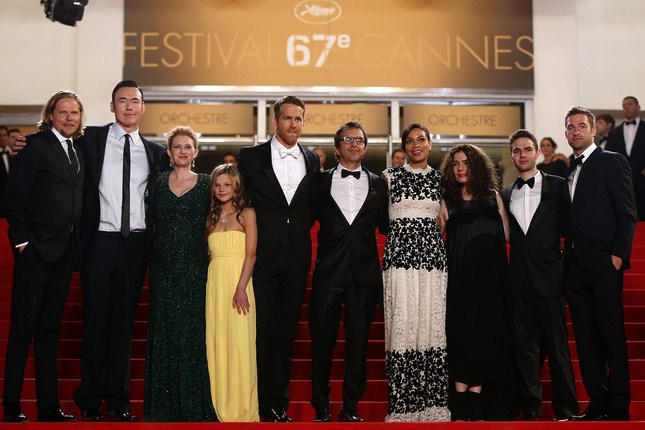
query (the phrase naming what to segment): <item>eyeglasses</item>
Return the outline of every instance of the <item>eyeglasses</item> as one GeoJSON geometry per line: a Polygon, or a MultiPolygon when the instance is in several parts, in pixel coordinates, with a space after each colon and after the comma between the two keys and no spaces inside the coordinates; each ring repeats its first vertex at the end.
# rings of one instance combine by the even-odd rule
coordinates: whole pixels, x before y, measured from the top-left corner
{"type": "Polygon", "coordinates": [[[346,145],[351,145],[352,143],[356,146],[363,146],[366,140],[362,137],[344,136],[343,135],[342,140],[346,145]]]}

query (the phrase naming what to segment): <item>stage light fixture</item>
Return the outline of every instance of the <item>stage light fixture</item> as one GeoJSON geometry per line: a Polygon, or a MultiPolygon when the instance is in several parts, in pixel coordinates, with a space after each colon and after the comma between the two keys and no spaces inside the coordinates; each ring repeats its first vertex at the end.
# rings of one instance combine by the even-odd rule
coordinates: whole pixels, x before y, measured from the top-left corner
{"type": "Polygon", "coordinates": [[[65,25],[75,26],[77,21],[82,20],[84,9],[89,0],[41,0],[41,4],[44,5],[45,16],[52,21],[59,22],[65,25]]]}

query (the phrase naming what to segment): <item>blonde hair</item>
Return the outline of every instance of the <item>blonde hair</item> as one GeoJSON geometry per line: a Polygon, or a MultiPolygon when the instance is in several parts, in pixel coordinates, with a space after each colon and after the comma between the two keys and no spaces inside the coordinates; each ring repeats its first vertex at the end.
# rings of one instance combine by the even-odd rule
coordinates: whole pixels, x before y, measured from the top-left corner
{"type": "Polygon", "coordinates": [[[169,147],[176,136],[185,136],[189,137],[193,141],[195,149],[198,149],[199,145],[197,135],[191,127],[187,126],[176,126],[169,132],[167,138],[166,142],[166,146],[169,147]]]}
{"type": "Polygon", "coordinates": [[[41,111],[41,118],[37,125],[38,130],[41,131],[51,130],[53,126],[50,116],[53,114],[58,102],[64,99],[73,99],[79,104],[80,118],[79,126],[78,128],[72,137],[77,138],[83,135],[84,131],[85,114],[82,102],[79,96],[70,90],[60,90],[51,97],[41,111]]]}
{"type": "Polygon", "coordinates": [[[215,183],[218,177],[226,174],[230,177],[234,194],[232,199],[232,203],[236,213],[236,220],[244,227],[243,217],[241,217],[241,213],[245,209],[246,205],[241,177],[236,166],[229,164],[222,164],[215,167],[211,173],[210,204],[207,220],[207,230],[209,233],[213,231],[221,216],[221,204],[216,195],[215,190],[215,183]]]}

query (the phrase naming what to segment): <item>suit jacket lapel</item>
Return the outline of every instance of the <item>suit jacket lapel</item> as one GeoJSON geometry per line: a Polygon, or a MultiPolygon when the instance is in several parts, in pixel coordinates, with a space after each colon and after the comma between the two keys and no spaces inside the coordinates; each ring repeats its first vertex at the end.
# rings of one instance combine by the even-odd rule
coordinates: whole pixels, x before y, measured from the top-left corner
{"type": "Polygon", "coordinates": [[[593,155],[603,151],[602,147],[597,147],[590,155],[588,159],[583,162],[580,167],[580,171],[578,177],[574,194],[572,204],[574,204],[579,195],[581,190],[584,193],[585,184],[583,179],[587,176],[586,172],[591,169],[592,170],[595,163],[596,157],[593,155]]]}
{"type": "Polygon", "coordinates": [[[72,181],[72,177],[71,170],[70,160],[64,150],[61,143],[53,132],[50,129],[46,134],[46,140],[52,149],[57,155],[56,155],[61,165],[67,167],[66,171],[68,172],[70,181],[72,181]]]}
{"type": "Polygon", "coordinates": [[[263,170],[268,179],[270,184],[275,188],[275,192],[279,193],[282,197],[285,204],[287,206],[287,201],[283,191],[273,169],[271,151],[271,140],[270,140],[260,147],[260,164],[264,166],[263,170]]]}
{"type": "Polygon", "coordinates": [[[367,195],[363,204],[359,211],[356,215],[354,221],[362,216],[363,212],[366,211],[369,203],[376,195],[376,191],[374,191],[373,183],[373,179],[369,171],[362,167],[361,169],[363,173],[362,174],[366,175],[368,179],[368,190],[367,195]]]}
{"type": "Polygon", "coordinates": [[[96,182],[97,186],[100,182],[102,171],[102,167],[104,160],[108,134],[110,128],[112,124],[110,124],[103,127],[99,128],[98,133],[98,137],[96,142],[89,142],[92,144],[96,144],[97,146],[96,150],[97,158],[97,167],[98,165],[96,182]]]}
{"type": "Polygon", "coordinates": [[[345,216],[340,208],[338,204],[333,197],[331,192],[332,182],[333,176],[337,169],[337,166],[324,173],[325,177],[324,178],[324,187],[326,195],[329,201],[330,206],[332,207],[338,218],[342,220],[347,224],[349,224],[345,216]]]}

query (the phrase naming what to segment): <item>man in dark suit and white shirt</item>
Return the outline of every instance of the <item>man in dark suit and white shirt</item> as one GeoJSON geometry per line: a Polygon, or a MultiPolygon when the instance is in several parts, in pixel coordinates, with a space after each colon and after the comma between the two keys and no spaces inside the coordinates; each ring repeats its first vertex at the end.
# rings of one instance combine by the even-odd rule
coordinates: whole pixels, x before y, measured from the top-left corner
{"type": "Polygon", "coordinates": [[[569,305],[577,347],[583,383],[590,399],[588,407],[582,415],[572,417],[571,420],[629,420],[630,384],[622,299],[623,271],[629,268],[632,243],[636,221],[636,209],[629,163],[623,155],[604,150],[593,143],[596,130],[594,116],[587,108],[576,106],[569,109],[565,116],[566,137],[574,155],[567,180],[568,186],[568,221],[565,244],[565,291],[569,305]]]}
{"type": "Polygon", "coordinates": [[[632,96],[628,96],[623,99],[622,106],[625,119],[623,123],[614,128],[607,137],[606,150],[616,152],[623,155],[628,159],[631,170],[638,216],[638,220],[645,220],[645,123],[639,117],[640,108],[638,100],[632,96]]]}
{"type": "Polygon", "coordinates": [[[520,392],[523,420],[539,420],[541,416],[542,388],[540,375],[544,357],[547,356],[552,384],[552,407],[557,420],[565,420],[579,411],[567,336],[565,305],[562,281],[563,269],[560,239],[564,231],[565,215],[565,182],[562,178],[537,171],[536,163],[540,154],[537,139],[528,130],[520,129],[510,136],[511,157],[519,176],[513,185],[504,189],[501,194],[510,217],[510,272],[514,303],[514,322],[516,342],[516,362],[521,381],[520,392]]]}
{"type": "Polygon", "coordinates": [[[15,157],[11,176],[7,187],[8,203],[7,209],[8,233],[11,244],[16,250],[14,267],[11,309],[11,326],[6,355],[3,403],[5,422],[23,422],[28,420],[19,406],[29,347],[33,336],[38,421],[74,421],[76,417],[61,412],[58,395],[57,355],[62,317],[73,269],[78,266],[80,255],[79,231],[85,162],[75,140],[83,134],[84,111],[80,99],[72,91],[62,90],[53,95],[44,107],[38,127],[40,131],[26,137],[29,145],[15,157]]]}
{"type": "Polygon", "coordinates": [[[240,153],[238,167],[243,179],[248,198],[257,213],[258,236],[257,257],[253,275],[257,317],[257,332],[256,337],[258,376],[258,396],[261,421],[285,422],[292,421],[285,412],[288,406],[292,348],[295,339],[298,319],[311,265],[311,247],[310,230],[314,221],[312,209],[312,187],[314,178],[319,169],[319,160],[316,154],[301,147],[298,143],[305,121],[305,104],[296,96],[286,96],[275,102],[273,122],[277,132],[269,141],[256,146],[243,148],[240,153]]]}
{"type": "Polygon", "coordinates": [[[164,146],[141,137],[139,130],[139,121],[145,109],[143,94],[134,81],[126,80],[118,83],[113,90],[110,108],[117,122],[99,127],[88,127],[80,144],[87,163],[83,200],[82,238],[84,257],[81,269],[81,283],[83,294],[83,341],[81,351],[81,382],[74,394],[74,399],[80,409],[84,421],[100,421],[104,419],[100,411],[102,400],[107,402],[108,420],[125,422],[137,420],[130,413],[130,354],[133,323],[148,264],[148,248],[152,227],[152,199],[156,174],[170,165],[164,146]]]}
{"type": "Polygon", "coordinates": [[[334,137],[336,154],[339,164],[319,176],[315,189],[317,218],[320,224],[318,235],[318,248],[309,309],[309,318],[312,346],[312,404],[316,411],[315,422],[330,422],[329,400],[333,350],[337,340],[341,314],[341,305],[344,304],[345,354],[343,392],[343,406],[338,417],[339,421],[354,422],[362,421],[357,412],[357,405],[366,388],[366,355],[369,332],[378,299],[382,294],[383,284],[375,234],[376,227],[383,234],[387,234],[388,224],[387,192],[384,181],[360,165],[367,149],[367,135],[359,123],[350,121],[339,128],[334,137]]]}

